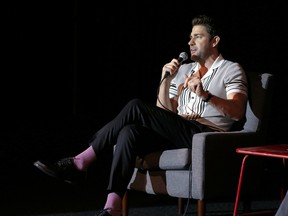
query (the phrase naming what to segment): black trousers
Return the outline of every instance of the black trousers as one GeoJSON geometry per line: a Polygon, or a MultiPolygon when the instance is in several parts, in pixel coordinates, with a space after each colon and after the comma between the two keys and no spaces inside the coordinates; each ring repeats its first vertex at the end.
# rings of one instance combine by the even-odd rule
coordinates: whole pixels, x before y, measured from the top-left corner
{"type": "Polygon", "coordinates": [[[97,157],[102,154],[113,154],[113,158],[112,162],[108,187],[108,191],[116,192],[118,194],[122,197],[127,189],[128,184],[133,174],[135,164],[136,156],[143,156],[151,152],[162,150],[182,148],[191,148],[193,134],[206,131],[212,131],[211,129],[194,121],[188,120],[175,113],[160,108],[153,104],[146,103],[139,99],[133,99],[125,106],[115,118],[94,134],[90,143],[94,150],[97,157]]]}

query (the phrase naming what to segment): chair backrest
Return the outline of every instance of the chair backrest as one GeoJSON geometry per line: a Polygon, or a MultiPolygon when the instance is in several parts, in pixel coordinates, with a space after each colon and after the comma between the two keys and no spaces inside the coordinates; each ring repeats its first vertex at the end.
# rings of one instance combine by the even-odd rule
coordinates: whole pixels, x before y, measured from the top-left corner
{"type": "Polygon", "coordinates": [[[272,95],[274,82],[273,81],[274,75],[267,73],[258,74],[256,73],[247,73],[249,95],[246,112],[246,118],[243,129],[245,131],[258,132],[265,133],[267,129],[270,115],[269,115],[271,108],[272,95]]]}

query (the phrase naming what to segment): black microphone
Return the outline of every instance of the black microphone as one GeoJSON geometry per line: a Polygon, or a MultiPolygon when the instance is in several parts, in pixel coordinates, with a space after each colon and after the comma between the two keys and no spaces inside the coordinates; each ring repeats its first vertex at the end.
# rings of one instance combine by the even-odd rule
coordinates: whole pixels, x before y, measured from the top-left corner
{"type": "MultiPolygon", "coordinates": [[[[179,61],[180,65],[181,64],[186,60],[188,59],[188,54],[186,52],[182,52],[178,55],[180,56],[176,59],[179,61]]],[[[163,80],[169,76],[170,74],[170,72],[168,71],[166,71],[164,76],[163,79],[163,80]]]]}

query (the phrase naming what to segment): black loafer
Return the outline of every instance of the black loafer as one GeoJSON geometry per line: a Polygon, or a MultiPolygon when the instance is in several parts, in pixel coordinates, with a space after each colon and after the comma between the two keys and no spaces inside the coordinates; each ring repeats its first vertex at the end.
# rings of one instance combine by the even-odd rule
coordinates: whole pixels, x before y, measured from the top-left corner
{"type": "Polygon", "coordinates": [[[74,158],[69,157],[71,158],[65,158],[60,160],[55,163],[50,164],[39,161],[34,162],[34,166],[36,167],[44,173],[52,177],[61,179],[62,180],[68,183],[73,184],[77,183],[78,181],[82,180],[87,177],[86,172],[77,170],[74,164],[73,160],[74,158]]]}
{"type": "Polygon", "coordinates": [[[97,212],[95,216],[113,216],[107,211],[110,209],[102,209],[104,210],[99,210],[101,211],[97,212]]]}

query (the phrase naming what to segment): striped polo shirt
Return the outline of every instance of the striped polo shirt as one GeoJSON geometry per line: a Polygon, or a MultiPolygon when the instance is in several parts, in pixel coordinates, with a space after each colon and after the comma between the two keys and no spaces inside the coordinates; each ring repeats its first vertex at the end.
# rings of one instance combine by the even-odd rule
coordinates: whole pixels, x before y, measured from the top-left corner
{"type": "MultiPolygon", "coordinates": [[[[220,131],[228,131],[234,122],[235,121],[224,116],[214,107],[208,103],[205,102],[188,88],[182,88],[185,79],[185,75],[189,76],[198,71],[198,63],[192,62],[193,63],[183,64],[180,66],[177,74],[171,82],[170,89],[170,98],[173,97],[178,96],[178,115],[184,114],[187,115],[195,114],[200,117],[196,120],[220,131]]],[[[226,60],[220,54],[211,67],[201,79],[204,90],[209,92],[214,95],[221,98],[227,99],[227,95],[233,92],[241,93],[247,95],[247,81],[245,73],[242,67],[237,63],[226,60]]]]}

